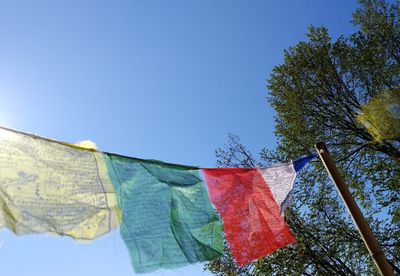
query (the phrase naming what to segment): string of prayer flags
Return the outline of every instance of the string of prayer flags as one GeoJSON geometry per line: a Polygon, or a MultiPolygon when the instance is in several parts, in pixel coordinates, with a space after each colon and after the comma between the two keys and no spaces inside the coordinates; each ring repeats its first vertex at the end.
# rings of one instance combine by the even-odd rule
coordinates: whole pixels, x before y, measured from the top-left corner
{"type": "Polygon", "coordinates": [[[69,236],[77,240],[92,240],[115,229],[120,225],[120,232],[130,254],[135,271],[139,273],[149,272],[162,268],[174,268],[192,263],[208,261],[221,256],[225,239],[239,266],[248,264],[273,252],[278,249],[294,243],[295,239],[284,220],[284,212],[291,200],[296,173],[313,157],[308,157],[292,162],[266,168],[220,168],[204,169],[152,160],[146,160],[98,151],[93,143],[86,141],[74,145],[0,127],[0,228],[6,228],[18,235],[37,233],[50,233],[69,236]]]}

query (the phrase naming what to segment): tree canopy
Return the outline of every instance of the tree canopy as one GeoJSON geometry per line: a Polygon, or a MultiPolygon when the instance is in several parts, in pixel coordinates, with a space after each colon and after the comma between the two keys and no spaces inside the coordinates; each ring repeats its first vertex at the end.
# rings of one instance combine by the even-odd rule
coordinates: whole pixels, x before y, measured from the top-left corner
{"type": "MultiPolygon", "coordinates": [[[[398,1],[390,4],[382,0],[359,0],[360,7],[353,14],[353,22],[359,31],[333,40],[325,27],[309,27],[307,41],[302,41],[285,51],[283,63],[275,67],[268,80],[268,101],[275,110],[277,146],[275,150],[262,150],[258,158],[253,157],[237,136],[231,135],[225,147],[217,150],[218,166],[243,167],[263,166],[277,162],[283,162],[314,153],[314,145],[321,140],[325,142],[351,190],[369,222],[389,261],[395,267],[400,267],[400,138],[377,141],[356,119],[365,104],[380,93],[385,92],[400,96],[400,10],[398,1]]],[[[296,182],[294,200],[291,207],[286,213],[286,219],[297,239],[297,244],[281,250],[244,268],[238,268],[227,250],[224,256],[206,265],[206,269],[218,275],[352,275],[377,273],[371,258],[320,161],[316,159],[302,171],[296,182]]]]}

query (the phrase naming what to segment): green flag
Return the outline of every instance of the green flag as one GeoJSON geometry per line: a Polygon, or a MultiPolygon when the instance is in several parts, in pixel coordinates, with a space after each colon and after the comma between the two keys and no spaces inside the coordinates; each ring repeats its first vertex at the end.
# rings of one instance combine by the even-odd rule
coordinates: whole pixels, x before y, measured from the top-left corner
{"type": "Polygon", "coordinates": [[[222,227],[220,221],[212,207],[207,194],[204,183],[199,174],[198,168],[173,165],[151,160],[143,160],[118,156],[106,153],[105,157],[111,179],[115,189],[122,214],[121,234],[130,252],[132,261],[136,272],[147,272],[162,268],[174,268],[190,263],[194,263],[213,259],[221,254],[223,249],[222,227]]]}

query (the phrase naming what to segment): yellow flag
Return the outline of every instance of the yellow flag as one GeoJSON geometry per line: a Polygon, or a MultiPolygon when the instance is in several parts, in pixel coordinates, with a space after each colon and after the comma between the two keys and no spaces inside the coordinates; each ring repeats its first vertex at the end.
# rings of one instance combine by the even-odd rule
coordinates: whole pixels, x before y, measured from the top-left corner
{"type": "Polygon", "coordinates": [[[374,138],[377,141],[396,139],[400,139],[400,90],[394,90],[392,91],[379,94],[370,100],[363,108],[361,112],[357,117],[357,121],[363,125],[374,138]]]}
{"type": "Polygon", "coordinates": [[[31,233],[54,233],[60,235],[66,235],[78,240],[90,240],[109,232],[118,226],[118,208],[115,194],[107,172],[107,168],[102,158],[102,154],[93,150],[77,145],[66,144],[27,134],[0,128],[0,228],[5,227],[19,235],[31,233]]]}

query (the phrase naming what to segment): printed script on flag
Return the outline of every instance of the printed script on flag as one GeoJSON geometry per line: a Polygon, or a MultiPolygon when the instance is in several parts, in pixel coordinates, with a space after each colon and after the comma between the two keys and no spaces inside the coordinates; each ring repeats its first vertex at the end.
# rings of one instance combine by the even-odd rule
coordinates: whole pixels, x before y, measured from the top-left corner
{"type": "Polygon", "coordinates": [[[208,197],[204,184],[197,169],[184,166],[167,164],[157,161],[138,160],[107,154],[107,164],[111,174],[122,212],[121,234],[130,252],[136,272],[145,272],[152,271],[158,268],[172,268],[192,263],[211,260],[221,255],[223,249],[222,228],[221,223],[213,209],[208,197]]]}
{"type": "Polygon", "coordinates": [[[113,187],[106,172],[105,165],[99,153],[76,147],[48,141],[23,134],[0,129],[0,226],[4,226],[17,234],[40,233],[46,232],[70,236],[75,239],[82,240],[90,240],[107,233],[118,226],[117,203],[113,187]]]}

